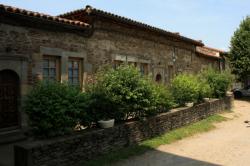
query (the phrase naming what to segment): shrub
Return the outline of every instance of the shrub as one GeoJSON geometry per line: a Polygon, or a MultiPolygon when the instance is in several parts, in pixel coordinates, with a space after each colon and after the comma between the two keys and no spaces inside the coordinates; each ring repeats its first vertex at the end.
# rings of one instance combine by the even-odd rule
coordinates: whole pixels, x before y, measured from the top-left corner
{"type": "Polygon", "coordinates": [[[115,69],[110,68],[105,71],[99,72],[97,78],[97,83],[90,87],[88,91],[91,97],[90,109],[95,116],[92,118],[96,121],[101,119],[99,118],[114,118],[118,121],[122,120],[126,120],[129,118],[139,118],[144,116],[156,114],[159,107],[164,107],[165,110],[171,107],[171,103],[168,103],[168,100],[164,101],[162,97],[166,99],[170,98],[167,93],[165,95],[164,92],[158,93],[163,88],[158,87],[148,79],[142,76],[138,70],[135,67],[123,65],[115,69]]]}
{"type": "Polygon", "coordinates": [[[212,96],[213,91],[212,90],[210,86],[206,80],[202,77],[199,74],[198,77],[198,93],[199,91],[198,95],[198,99],[197,99],[199,103],[204,101],[202,100],[205,98],[211,98],[212,96]]]}
{"type": "Polygon", "coordinates": [[[66,133],[70,132],[77,122],[87,123],[88,119],[85,111],[85,105],[86,95],[80,92],[79,88],[55,82],[41,82],[36,85],[31,91],[28,95],[24,105],[24,109],[28,115],[31,128],[35,135],[38,136],[49,137],[66,134],[66,133]]]}
{"type": "Polygon", "coordinates": [[[158,111],[159,112],[165,112],[172,108],[173,108],[174,104],[175,105],[173,96],[172,95],[170,91],[166,86],[166,85],[161,84],[157,84],[153,83],[153,87],[152,88],[154,91],[154,96],[156,108],[158,111]]]}
{"type": "Polygon", "coordinates": [[[177,104],[181,105],[179,106],[183,106],[188,102],[197,102],[197,100],[199,96],[199,84],[197,79],[195,76],[186,74],[180,74],[173,79],[171,83],[171,90],[174,98],[177,104]]]}
{"type": "Polygon", "coordinates": [[[104,120],[113,119],[113,118],[117,119],[116,115],[117,116],[120,117],[116,111],[115,113],[115,105],[109,97],[109,96],[105,94],[105,90],[103,89],[104,87],[99,83],[91,87],[87,87],[89,88],[87,94],[88,94],[87,107],[88,114],[92,122],[96,122],[99,120],[104,120]]]}
{"type": "Polygon", "coordinates": [[[224,71],[220,72],[215,70],[211,68],[207,68],[209,69],[203,71],[201,74],[202,77],[207,81],[209,85],[212,90],[212,97],[219,98],[225,97],[226,95],[226,93],[229,87],[232,82],[232,76],[228,71],[224,71]]]}

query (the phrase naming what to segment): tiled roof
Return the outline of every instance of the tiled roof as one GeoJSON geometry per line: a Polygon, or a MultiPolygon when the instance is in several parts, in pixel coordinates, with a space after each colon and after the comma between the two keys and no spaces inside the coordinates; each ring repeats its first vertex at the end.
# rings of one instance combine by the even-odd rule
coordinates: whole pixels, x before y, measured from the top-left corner
{"type": "Polygon", "coordinates": [[[221,53],[225,53],[227,52],[216,48],[212,48],[207,46],[203,46],[203,48],[213,51],[221,53]]]}
{"type": "Polygon", "coordinates": [[[17,14],[30,17],[39,18],[42,20],[44,20],[56,22],[64,24],[69,24],[75,26],[85,27],[89,27],[89,24],[79,21],[67,19],[55,16],[51,16],[49,15],[36,12],[30,11],[23,9],[13,7],[0,4],[0,11],[6,12],[9,13],[17,14]]]}
{"type": "Polygon", "coordinates": [[[190,42],[194,44],[199,46],[203,46],[204,44],[199,40],[195,40],[182,36],[178,33],[175,33],[171,32],[158,28],[151,26],[147,24],[136,21],[135,21],[131,19],[114,14],[101,10],[94,8],[90,6],[86,6],[86,8],[73,11],[60,15],[58,16],[63,17],[65,17],[72,16],[79,13],[83,12],[90,15],[91,14],[101,16],[119,21],[125,23],[133,25],[138,27],[143,28],[169,36],[178,39],[185,41],[190,42]]]}
{"type": "Polygon", "coordinates": [[[197,46],[196,48],[196,52],[200,54],[201,55],[213,58],[217,58],[220,59],[221,57],[220,58],[220,53],[224,53],[224,51],[208,47],[204,46],[205,47],[201,47],[197,46]]]}

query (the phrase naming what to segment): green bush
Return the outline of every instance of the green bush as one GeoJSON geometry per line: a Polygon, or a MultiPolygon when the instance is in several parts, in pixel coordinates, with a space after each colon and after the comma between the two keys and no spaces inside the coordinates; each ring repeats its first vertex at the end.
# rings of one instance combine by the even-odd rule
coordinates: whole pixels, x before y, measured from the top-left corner
{"type": "Polygon", "coordinates": [[[180,74],[173,79],[171,83],[171,89],[173,96],[175,100],[178,105],[183,106],[188,102],[197,102],[199,95],[199,83],[197,77],[196,77],[192,75],[184,74],[180,74]]]}
{"type": "Polygon", "coordinates": [[[157,84],[153,83],[153,87],[152,88],[154,91],[154,96],[156,108],[159,113],[168,111],[169,110],[175,105],[173,96],[170,91],[166,86],[166,85],[161,84],[157,84]]]}
{"type": "Polygon", "coordinates": [[[32,130],[36,136],[49,137],[66,134],[71,131],[78,122],[84,124],[88,123],[88,119],[85,111],[85,107],[86,95],[80,92],[79,88],[56,82],[41,82],[36,85],[31,91],[28,95],[26,100],[24,104],[24,108],[29,118],[30,126],[32,130]]]}
{"type": "Polygon", "coordinates": [[[199,94],[198,92],[198,97],[197,101],[200,103],[204,101],[202,100],[205,98],[211,98],[212,96],[213,91],[212,90],[208,82],[204,78],[199,75],[198,76],[198,88],[199,88],[198,90],[199,94]]]}
{"type": "Polygon", "coordinates": [[[116,119],[121,116],[114,110],[116,109],[115,104],[109,97],[109,96],[105,94],[105,89],[102,88],[104,88],[99,82],[98,85],[96,84],[93,86],[92,87],[88,87],[87,94],[88,94],[87,105],[87,111],[90,118],[92,122],[96,122],[99,120],[106,120],[115,118],[116,119]]]}
{"type": "Polygon", "coordinates": [[[97,78],[97,83],[90,87],[88,91],[91,99],[90,106],[91,115],[94,115],[93,119],[96,121],[101,119],[110,118],[115,118],[117,121],[126,120],[129,118],[142,118],[140,117],[156,114],[158,110],[157,109],[164,107],[165,111],[171,107],[170,98],[167,91],[158,93],[163,88],[158,87],[148,79],[142,76],[138,70],[135,67],[123,65],[115,69],[110,68],[104,71],[99,72],[97,78]],[[170,100],[164,100],[162,97],[170,100]]]}
{"type": "Polygon", "coordinates": [[[226,95],[226,93],[232,82],[232,75],[227,71],[222,71],[222,72],[214,70],[215,69],[209,68],[208,69],[203,71],[201,74],[202,77],[206,80],[210,87],[212,91],[212,97],[219,98],[225,97],[226,95]]]}

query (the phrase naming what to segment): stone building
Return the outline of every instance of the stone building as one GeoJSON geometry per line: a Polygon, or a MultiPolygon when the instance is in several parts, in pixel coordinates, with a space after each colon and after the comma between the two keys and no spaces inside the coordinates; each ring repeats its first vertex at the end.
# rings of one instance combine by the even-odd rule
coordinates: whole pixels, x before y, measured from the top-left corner
{"type": "Polygon", "coordinates": [[[218,69],[223,69],[223,58],[219,55],[224,52],[218,50],[205,47],[202,42],[182,36],[178,33],[173,33],[138,22],[116,15],[87,6],[85,9],[81,9],[58,16],[52,16],[3,5],[0,5],[0,109],[0,132],[3,131],[24,128],[28,125],[24,114],[21,110],[21,104],[28,91],[34,84],[37,80],[50,80],[65,81],[83,86],[87,78],[97,71],[103,65],[110,64],[115,67],[122,63],[132,64],[138,67],[142,74],[150,74],[154,80],[164,83],[169,83],[172,78],[177,74],[183,72],[196,73],[205,67],[210,65],[218,69]]]}

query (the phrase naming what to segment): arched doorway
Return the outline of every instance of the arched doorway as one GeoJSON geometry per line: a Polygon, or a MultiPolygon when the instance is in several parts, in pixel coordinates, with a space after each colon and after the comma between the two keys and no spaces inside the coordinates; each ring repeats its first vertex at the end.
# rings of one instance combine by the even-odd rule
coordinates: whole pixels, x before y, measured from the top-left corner
{"type": "Polygon", "coordinates": [[[162,81],[162,77],[161,74],[158,73],[156,76],[156,80],[155,78],[156,82],[160,83],[162,81]]]}
{"type": "Polygon", "coordinates": [[[14,71],[10,70],[4,70],[0,71],[0,130],[6,128],[17,127],[18,125],[18,110],[20,91],[20,83],[19,76],[14,71]]]}

